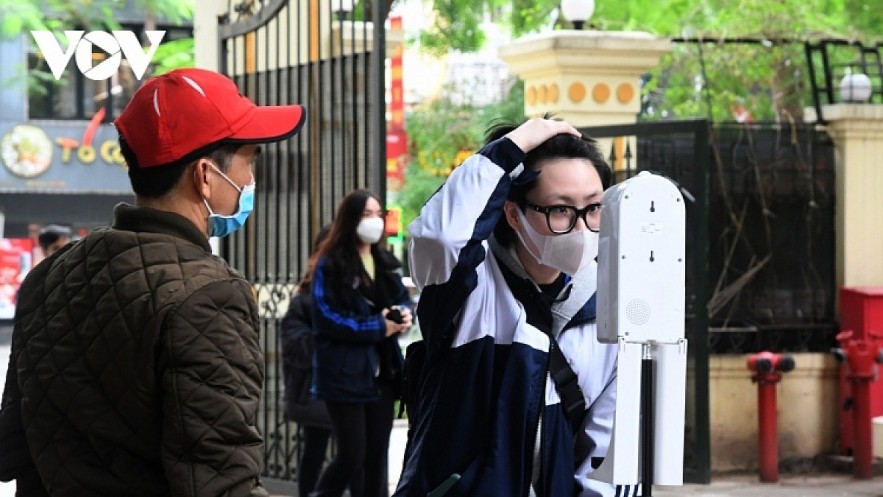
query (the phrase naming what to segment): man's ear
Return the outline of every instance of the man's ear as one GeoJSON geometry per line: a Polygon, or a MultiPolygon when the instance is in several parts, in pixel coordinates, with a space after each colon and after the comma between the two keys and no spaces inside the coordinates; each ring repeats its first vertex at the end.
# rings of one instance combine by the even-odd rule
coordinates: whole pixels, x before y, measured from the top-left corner
{"type": "Polygon", "coordinates": [[[520,225],[520,220],[518,216],[518,205],[514,201],[508,200],[504,204],[503,208],[505,216],[509,225],[513,229],[517,229],[520,225]]]}
{"type": "Polygon", "coordinates": [[[211,166],[209,160],[202,158],[194,162],[193,175],[193,180],[196,189],[201,198],[210,199],[211,195],[211,190],[210,186],[211,166]]]}

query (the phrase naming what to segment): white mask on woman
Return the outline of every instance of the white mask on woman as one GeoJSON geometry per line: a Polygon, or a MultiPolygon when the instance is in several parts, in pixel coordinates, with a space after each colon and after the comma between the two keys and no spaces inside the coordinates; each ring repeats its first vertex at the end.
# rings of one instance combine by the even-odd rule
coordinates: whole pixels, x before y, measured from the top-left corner
{"type": "Polygon", "coordinates": [[[384,219],[377,217],[370,217],[361,219],[356,231],[359,238],[364,244],[373,244],[378,242],[382,237],[384,226],[384,219]]]}
{"type": "Polygon", "coordinates": [[[520,230],[514,230],[528,252],[540,264],[557,269],[569,275],[573,275],[591,262],[597,257],[599,234],[587,229],[576,231],[575,230],[565,234],[543,235],[539,233],[530,225],[521,209],[517,209],[518,215],[526,235],[539,252],[538,254],[534,253],[522,235],[520,230]]]}

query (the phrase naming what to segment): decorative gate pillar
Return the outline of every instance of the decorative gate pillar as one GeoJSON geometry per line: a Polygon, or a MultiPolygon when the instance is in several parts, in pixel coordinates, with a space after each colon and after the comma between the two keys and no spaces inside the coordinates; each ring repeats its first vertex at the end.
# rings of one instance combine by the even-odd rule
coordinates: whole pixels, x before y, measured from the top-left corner
{"type": "Polygon", "coordinates": [[[510,71],[522,79],[525,86],[525,115],[535,117],[549,111],[576,126],[634,124],[641,108],[640,77],[658,64],[660,57],[671,50],[671,40],[657,38],[646,32],[621,32],[566,30],[524,37],[500,49],[499,53],[509,66],[510,71]]]}
{"type": "Polygon", "coordinates": [[[880,163],[883,152],[883,104],[860,104],[831,104],[822,108],[828,131],[835,143],[837,152],[836,169],[836,278],[838,287],[883,286],[883,230],[879,216],[883,211],[883,168],[880,163]]]}

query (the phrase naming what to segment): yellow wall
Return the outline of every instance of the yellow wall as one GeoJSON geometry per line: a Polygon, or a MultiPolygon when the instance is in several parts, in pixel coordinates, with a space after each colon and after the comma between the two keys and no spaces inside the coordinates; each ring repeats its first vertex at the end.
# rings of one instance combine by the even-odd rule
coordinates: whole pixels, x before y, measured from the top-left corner
{"type": "Polygon", "coordinates": [[[838,104],[823,107],[823,114],[828,121],[827,130],[834,141],[837,149],[837,163],[836,167],[837,189],[836,221],[837,231],[837,286],[883,286],[883,223],[880,218],[883,207],[883,168],[879,162],[883,154],[883,105],[861,104],[838,104]]]}
{"type": "MultiPolygon", "coordinates": [[[[838,434],[837,401],[837,363],[829,354],[804,354],[793,354],[796,365],[795,370],[785,374],[783,379],[777,386],[777,402],[779,441],[779,459],[796,458],[808,458],[835,451],[838,434]]],[[[758,418],[757,385],[751,381],[751,374],[746,365],[747,355],[713,355],[709,359],[710,422],[712,471],[756,470],[758,466],[758,418]]]]}
{"type": "Polygon", "coordinates": [[[526,36],[500,48],[499,53],[509,66],[510,72],[520,77],[525,84],[525,114],[529,116],[540,115],[548,111],[576,126],[585,126],[635,123],[640,107],[640,77],[658,63],[660,57],[671,49],[671,41],[641,32],[578,31],[560,30],[549,33],[526,36]]]}

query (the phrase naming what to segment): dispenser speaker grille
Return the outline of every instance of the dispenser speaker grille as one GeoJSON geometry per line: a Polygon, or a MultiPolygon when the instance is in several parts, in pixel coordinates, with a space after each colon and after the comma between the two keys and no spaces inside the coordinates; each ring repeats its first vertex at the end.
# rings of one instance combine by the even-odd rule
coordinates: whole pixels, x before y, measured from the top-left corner
{"type": "Polygon", "coordinates": [[[626,311],[626,315],[629,321],[634,325],[641,325],[645,324],[650,320],[651,314],[651,309],[649,304],[645,300],[639,299],[633,299],[627,304],[626,311]]]}

